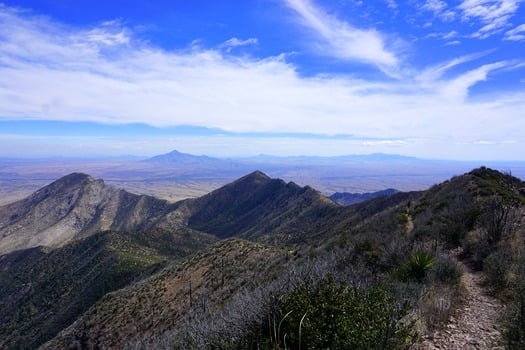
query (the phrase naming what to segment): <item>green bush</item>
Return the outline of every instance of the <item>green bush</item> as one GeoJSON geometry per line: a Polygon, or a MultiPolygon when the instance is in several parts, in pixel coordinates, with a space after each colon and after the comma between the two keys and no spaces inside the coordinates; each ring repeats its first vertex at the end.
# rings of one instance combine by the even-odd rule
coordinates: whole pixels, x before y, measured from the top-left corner
{"type": "Polygon", "coordinates": [[[342,283],[336,282],[332,276],[328,275],[315,285],[303,284],[292,291],[281,300],[278,314],[272,314],[269,322],[271,343],[271,348],[276,349],[286,348],[297,349],[391,349],[406,348],[411,339],[410,327],[399,322],[405,311],[397,308],[393,298],[385,289],[379,286],[368,288],[354,288],[342,283]]]}

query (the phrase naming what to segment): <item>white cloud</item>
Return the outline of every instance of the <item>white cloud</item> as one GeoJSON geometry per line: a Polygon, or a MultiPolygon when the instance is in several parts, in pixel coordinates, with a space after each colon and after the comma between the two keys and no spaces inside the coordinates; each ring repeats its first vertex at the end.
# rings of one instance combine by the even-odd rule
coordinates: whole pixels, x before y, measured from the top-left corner
{"type": "MultiPolygon", "coordinates": [[[[422,72],[413,72],[414,78],[369,82],[354,77],[322,75],[305,78],[297,73],[296,67],[288,62],[286,55],[263,58],[230,55],[221,50],[213,50],[195,46],[179,51],[165,51],[137,40],[132,32],[117,23],[81,30],[56,24],[45,18],[30,16],[0,6],[0,118],[6,120],[27,118],[35,119],[113,123],[145,123],[156,126],[187,125],[214,127],[237,132],[275,132],[329,134],[351,134],[363,139],[379,140],[387,148],[386,140],[394,140],[390,146],[421,152],[430,144],[442,147],[462,141],[513,139],[521,140],[525,124],[522,113],[525,108],[525,93],[521,91],[492,96],[487,100],[469,100],[469,90],[500,70],[519,66],[514,62],[498,62],[474,68],[463,74],[451,74],[451,68],[480,58],[488,52],[460,57],[422,72]],[[413,139],[429,141],[414,143],[413,139]]],[[[357,143],[348,141],[344,153],[351,153],[358,148],[357,143]]],[[[323,22],[317,25],[331,36],[334,30],[333,23],[327,28],[323,22]]],[[[346,33],[348,27],[343,25],[341,30],[346,33]]],[[[381,60],[369,59],[379,65],[381,60]]]]}
{"type": "Polygon", "coordinates": [[[506,32],[505,35],[504,40],[515,41],[525,41],[525,24],[521,24],[515,28],[506,32]]]}
{"type": "Polygon", "coordinates": [[[440,32],[435,32],[427,34],[424,38],[437,38],[446,41],[457,37],[460,35],[454,30],[452,30],[452,31],[444,33],[440,32]]]}
{"type": "Polygon", "coordinates": [[[458,7],[462,10],[465,17],[474,18],[479,18],[482,20],[487,22],[503,16],[513,15],[517,11],[520,0],[464,0],[458,7]]]}
{"type": "Polygon", "coordinates": [[[396,1],[394,0],[385,0],[387,4],[387,7],[394,10],[398,8],[398,5],[396,1]]]}
{"type": "Polygon", "coordinates": [[[444,41],[445,40],[446,40],[454,38],[458,36],[458,33],[454,30],[447,33],[443,36],[444,41]]]}
{"type": "Polygon", "coordinates": [[[448,96],[452,99],[463,99],[463,100],[467,98],[469,89],[473,86],[478,83],[486,80],[489,73],[498,69],[506,67],[509,64],[505,62],[495,62],[497,63],[487,64],[473,70],[467,72],[453,79],[445,84],[442,89],[442,93],[444,96],[448,96]]]}
{"type": "Polygon", "coordinates": [[[489,37],[502,31],[510,25],[509,21],[516,13],[518,11],[519,5],[523,0],[464,0],[458,7],[462,12],[462,17],[464,21],[479,20],[483,25],[478,31],[472,34],[472,36],[482,39],[489,37]]]}
{"type": "Polygon", "coordinates": [[[421,6],[421,10],[433,12],[435,16],[446,22],[453,20],[456,16],[456,13],[452,10],[448,9],[448,5],[445,1],[439,0],[428,0],[421,6]]]}
{"type": "Polygon", "coordinates": [[[372,146],[383,145],[406,145],[407,143],[407,141],[403,140],[379,140],[375,141],[364,141],[363,140],[362,145],[372,146]]]}
{"type": "Polygon", "coordinates": [[[225,48],[227,52],[231,52],[232,48],[243,46],[251,45],[255,45],[259,42],[257,38],[251,38],[244,40],[239,39],[235,37],[233,37],[220,45],[219,48],[225,48]]]}
{"type": "Polygon", "coordinates": [[[419,74],[416,79],[424,84],[433,83],[437,81],[450,69],[462,64],[476,60],[480,58],[488,55],[495,50],[488,50],[472,54],[461,56],[448,61],[426,69],[419,74]]]}
{"type": "Polygon", "coordinates": [[[447,10],[440,13],[439,16],[443,21],[448,22],[449,22],[455,19],[457,15],[455,14],[457,13],[452,10],[447,10]]]}
{"type": "Polygon", "coordinates": [[[480,28],[478,31],[472,34],[472,37],[481,39],[485,39],[495,34],[502,32],[508,25],[507,23],[510,17],[511,16],[505,16],[496,18],[489,23],[480,28]]]}
{"type": "Polygon", "coordinates": [[[99,46],[105,46],[109,47],[122,45],[130,43],[130,33],[124,28],[121,25],[118,21],[111,21],[103,23],[99,28],[91,29],[86,32],[81,34],[82,37],[75,40],[85,40],[99,46]]]}
{"type": "Polygon", "coordinates": [[[301,18],[304,24],[316,33],[318,37],[322,39],[320,52],[325,55],[332,55],[337,58],[371,64],[375,65],[387,73],[392,73],[398,65],[399,61],[394,52],[389,51],[386,47],[385,39],[381,33],[373,29],[365,30],[354,27],[347,23],[329,15],[319,8],[314,5],[310,0],[285,0],[286,4],[296,12],[301,18]]]}
{"type": "Polygon", "coordinates": [[[440,12],[447,7],[447,5],[444,1],[438,0],[427,0],[423,6],[423,9],[435,12],[435,13],[439,13],[440,12]]]}

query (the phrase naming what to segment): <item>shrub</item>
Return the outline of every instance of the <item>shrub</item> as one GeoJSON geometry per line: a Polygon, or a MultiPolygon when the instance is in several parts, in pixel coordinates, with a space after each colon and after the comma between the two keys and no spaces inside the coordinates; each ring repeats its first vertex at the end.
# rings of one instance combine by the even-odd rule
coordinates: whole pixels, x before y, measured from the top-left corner
{"type": "Polygon", "coordinates": [[[504,340],[508,349],[525,349],[525,281],[522,280],[518,287],[515,289],[513,302],[506,308],[506,312],[504,316],[504,326],[505,328],[503,334],[504,340]]]}
{"type": "Polygon", "coordinates": [[[506,287],[508,283],[507,274],[512,264],[512,253],[508,247],[502,247],[491,254],[484,260],[483,265],[483,269],[486,275],[491,286],[497,290],[501,290],[502,288],[506,287]]]}
{"type": "Polygon", "coordinates": [[[426,331],[438,328],[445,323],[461,303],[466,291],[462,284],[438,284],[440,283],[429,286],[425,286],[421,293],[421,297],[418,302],[417,309],[423,329],[426,329],[426,331]]]}
{"type": "Polygon", "coordinates": [[[424,251],[418,251],[411,256],[402,266],[395,271],[398,278],[404,281],[413,280],[420,282],[426,277],[427,273],[435,264],[435,260],[433,256],[429,253],[424,251]]]}
{"type": "Polygon", "coordinates": [[[268,327],[273,349],[287,348],[302,349],[391,349],[407,347],[411,336],[410,327],[399,322],[405,311],[397,308],[393,298],[384,288],[377,286],[370,288],[354,288],[342,283],[336,282],[332,276],[328,275],[315,285],[307,284],[301,285],[292,291],[281,300],[278,315],[273,314],[268,327]]]}
{"type": "Polygon", "coordinates": [[[438,258],[434,266],[431,270],[432,279],[441,283],[452,284],[458,284],[459,280],[463,273],[461,269],[455,261],[449,257],[442,257],[438,258]]]}

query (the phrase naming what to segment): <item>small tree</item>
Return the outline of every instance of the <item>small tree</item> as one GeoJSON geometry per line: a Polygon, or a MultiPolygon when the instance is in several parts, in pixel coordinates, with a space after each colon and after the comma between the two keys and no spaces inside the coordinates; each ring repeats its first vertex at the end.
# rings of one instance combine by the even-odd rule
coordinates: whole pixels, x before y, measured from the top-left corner
{"type": "Polygon", "coordinates": [[[507,203],[499,196],[493,196],[485,204],[485,209],[480,221],[481,229],[485,232],[487,240],[490,245],[497,244],[508,231],[510,231],[513,217],[513,206],[507,203]]]}

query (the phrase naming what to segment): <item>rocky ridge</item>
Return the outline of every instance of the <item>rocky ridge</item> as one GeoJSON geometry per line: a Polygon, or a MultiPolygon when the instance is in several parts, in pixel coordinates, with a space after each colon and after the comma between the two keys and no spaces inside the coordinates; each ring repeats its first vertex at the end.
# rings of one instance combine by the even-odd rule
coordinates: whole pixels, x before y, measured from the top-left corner
{"type": "Polygon", "coordinates": [[[101,180],[96,180],[87,174],[73,173],[62,178],[42,188],[27,198],[0,208],[0,255],[8,253],[12,251],[40,246],[55,247],[60,247],[74,240],[84,238],[98,232],[109,230],[143,230],[152,226],[166,211],[170,207],[168,202],[144,195],[136,195],[107,185],[101,180]]]}

